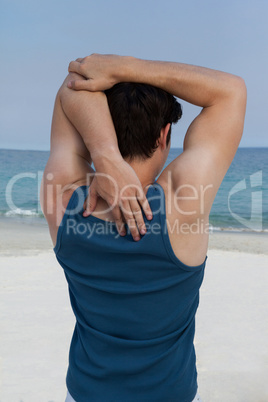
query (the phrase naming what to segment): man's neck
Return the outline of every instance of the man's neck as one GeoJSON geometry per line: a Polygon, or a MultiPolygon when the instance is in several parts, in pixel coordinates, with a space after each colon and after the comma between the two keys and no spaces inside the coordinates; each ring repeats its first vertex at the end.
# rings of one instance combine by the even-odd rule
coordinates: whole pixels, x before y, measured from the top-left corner
{"type": "Polygon", "coordinates": [[[153,183],[154,183],[155,179],[158,174],[158,172],[155,165],[151,157],[150,159],[142,160],[137,160],[127,161],[133,169],[137,175],[141,183],[143,188],[144,188],[153,183]]]}

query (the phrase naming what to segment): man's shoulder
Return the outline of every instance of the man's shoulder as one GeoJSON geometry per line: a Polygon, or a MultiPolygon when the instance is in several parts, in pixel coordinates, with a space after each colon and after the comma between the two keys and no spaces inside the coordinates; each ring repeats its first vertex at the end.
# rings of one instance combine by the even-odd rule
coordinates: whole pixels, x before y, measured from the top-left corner
{"type": "Polygon", "coordinates": [[[157,181],[164,189],[165,195],[169,204],[174,206],[174,215],[182,215],[182,219],[191,220],[197,219],[200,215],[208,217],[211,207],[216,195],[218,188],[217,178],[219,174],[216,169],[212,158],[208,150],[199,152],[195,151],[184,151],[166,167],[160,175],[157,181]]]}
{"type": "Polygon", "coordinates": [[[207,248],[209,229],[209,225],[208,216],[203,208],[204,200],[199,198],[199,194],[194,193],[194,191],[191,187],[186,190],[182,188],[174,188],[171,178],[164,175],[159,177],[156,183],[163,189],[165,200],[165,217],[167,226],[168,236],[173,251],[177,258],[185,264],[191,266],[197,266],[203,262],[207,252],[207,248]]]}

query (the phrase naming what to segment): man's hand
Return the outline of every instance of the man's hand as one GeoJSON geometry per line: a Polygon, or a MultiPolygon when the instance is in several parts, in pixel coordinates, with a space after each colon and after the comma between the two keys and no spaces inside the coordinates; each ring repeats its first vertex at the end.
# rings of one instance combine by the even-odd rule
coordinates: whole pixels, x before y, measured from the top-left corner
{"type": "Polygon", "coordinates": [[[118,231],[122,236],[126,234],[124,222],[126,222],[135,241],[140,240],[140,234],[146,234],[146,228],[141,210],[141,206],[148,220],[152,219],[152,213],[149,204],[137,175],[128,163],[118,156],[114,157],[101,155],[101,157],[93,160],[96,170],[96,174],[89,188],[89,194],[85,203],[84,217],[90,215],[94,210],[96,206],[98,196],[102,197],[108,204],[111,209],[118,231]]]}
{"type": "Polygon", "coordinates": [[[85,90],[94,92],[99,91],[103,91],[110,88],[120,81],[118,78],[118,74],[123,67],[123,60],[128,58],[124,56],[110,55],[93,54],[84,58],[79,58],[69,64],[68,72],[77,73],[86,78],[86,80],[72,80],[68,83],[68,87],[72,89],[79,90],[85,90]]]}

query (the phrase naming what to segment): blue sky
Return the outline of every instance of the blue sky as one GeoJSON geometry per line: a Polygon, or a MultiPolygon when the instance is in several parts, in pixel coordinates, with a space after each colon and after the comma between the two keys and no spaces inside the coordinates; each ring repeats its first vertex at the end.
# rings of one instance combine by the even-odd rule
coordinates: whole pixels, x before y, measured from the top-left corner
{"type": "MultiPolygon", "coordinates": [[[[241,76],[245,79],[248,90],[248,103],[244,134],[240,146],[268,146],[267,124],[268,60],[268,0],[227,0],[223,2],[208,0],[189,0],[184,2],[177,0],[140,0],[132,1],[124,0],[72,1],[33,1],[1,0],[0,32],[1,74],[0,108],[1,112],[0,135],[0,148],[49,150],[50,127],[54,100],[57,91],[67,73],[68,61],[94,53],[112,53],[135,56],[148,59],[176,61],[204,66],[230,72],[241,76]]],[[[199,108],[183,102],[184,116],[173,131],[172,147],[181,147],[186,130],[192,120],[199,112],[199,108]]]]}

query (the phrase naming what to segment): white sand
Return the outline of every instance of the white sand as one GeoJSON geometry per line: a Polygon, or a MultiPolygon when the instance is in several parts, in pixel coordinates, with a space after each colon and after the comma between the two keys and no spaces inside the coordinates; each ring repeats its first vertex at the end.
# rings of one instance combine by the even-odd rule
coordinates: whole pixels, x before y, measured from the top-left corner
{"type": "Polygon", "coordinates": [[[1,331],[0,354],[0,376],[1,380],[0,391],[0,402],[63,402],[66,393],[65,386],[65,379],[68,356],[68,350],[74,324],[74,318],[71,309],[67,291],[67,284],[61,268],[58,264],[52,251],[32,256],[8,257],[1,257],[1,295],[0,318],[1,331]]]}
{"type": "Polygon", "coordinates": [[[200,306],[197,314],[196,337],[196,347],[199,377],[199,391],[205,402],[268,402],[268,294],[267,290],[268,278],[268,256],[263,254],[252,254],[246,253],[214,250],[207,253],[208,257],[205,278],[200,293],[200,306]]]}
{"type": "MultiPolygon", "coordinates": [[[[0,289],[0,331],[1,335],[0,350],[0,402],[64,402],[66,394],[65,378],[67,367],[69,345],[75,321],[71,310],[66,283],[62,268],[58,264],[53,253],[46,228],[18,228],[14,225],[13,230],[8,223],[9,231],[5,230],[0,238],[2,255],[0,259],[1,282],[0,289]]],[[[209,249],[205,277],[200,296],[200,305],[197,316],[196,335],[196,348],[199,378],[199,392],[204,402],[268,402],[268,294],[267,290],[268,278],[268,255],[222,250],[212,248],[245,248],[247,243],[256,250],[257,245],[265,252],[266,239],[257,235],[226,238],[230,235],[219,235],[210,238],[217,245],[209,249]]]]}

